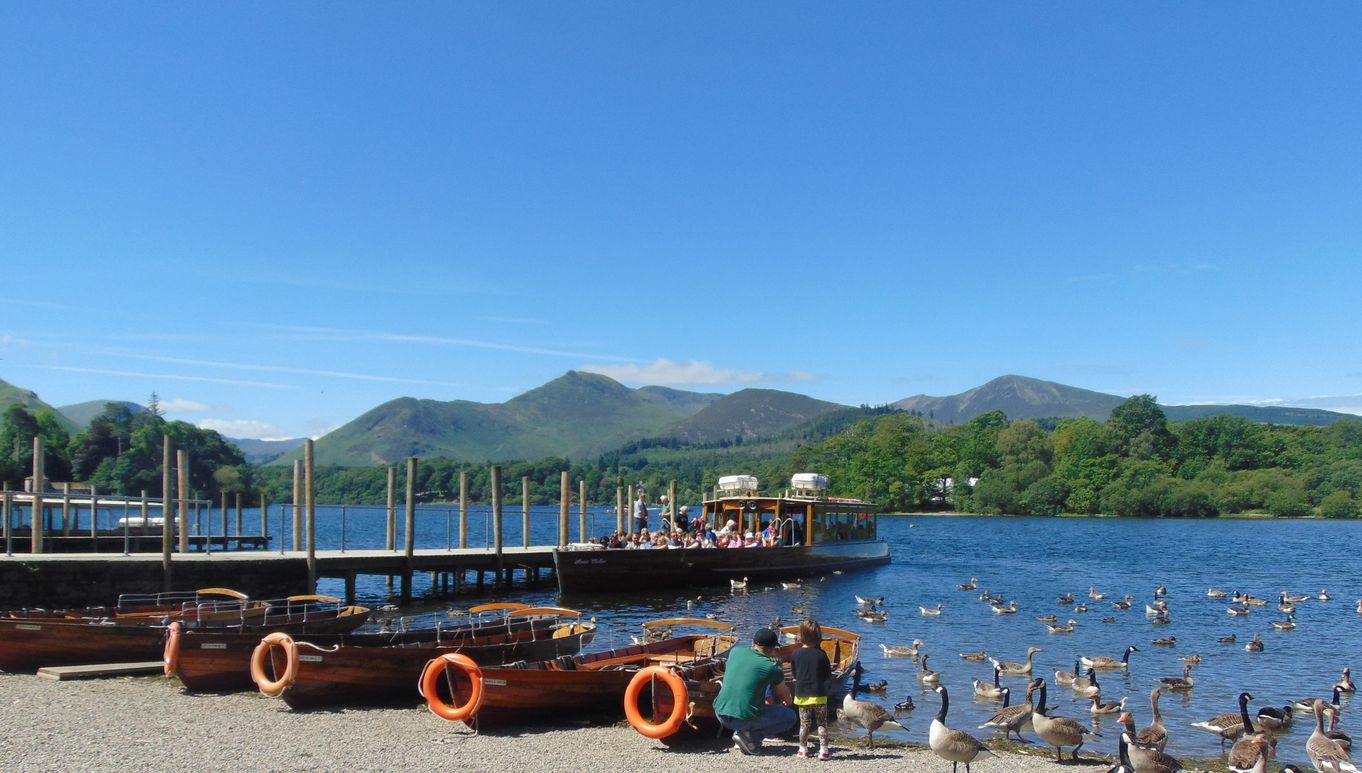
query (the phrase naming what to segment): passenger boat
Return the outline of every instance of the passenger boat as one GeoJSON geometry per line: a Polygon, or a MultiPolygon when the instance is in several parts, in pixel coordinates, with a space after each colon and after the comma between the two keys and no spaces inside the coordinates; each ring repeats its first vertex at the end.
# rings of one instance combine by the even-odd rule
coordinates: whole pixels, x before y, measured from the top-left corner
{"type": "Polygon", "coordinates": [[[537,661],[575,654],[595,637],[596,621],[573,621],[581,612],[555,607],[528,607],[507,612],[504,625],[452,642],[419,641],[388,646],[352,646],[344,643],[329,645],[293,640],[285,635],[273,634],[264,638],[251,656],[251,675],[263,694],[280,697],[293,709],[337,705],[366,705],[416,701],[420,695],[413,689],[428,661],[443,654],[456,652],[494,664],[518,660],[537,661]],[[525,620],[538,621],[524,627],[513,624],[525,620]]]}
{"type": "Polygon", "coordinates": [[[562,594],[609,591],[623,588],[648,589],[711,585],[747,579],[758,582],[794,579],[817,573],[865,568],[889,562],[889,545],[877,536],[877,506],[865,500],[827,497],[828,478],[812,473],[794,475],[791,488],[777,495],[759,495],[757,478],[741,475],[721,477],[712,499],[703,502],[703,518],[718,530],[731,521],[739,534],[749,531],[759,533],[770,523],[778,536],[776,547],[750,548],[699,548],[638,550],[618,549],[575,550],[560,548],[553,550],[555,571],[562,594]]]}
{"type": "MultiPolygon", "coordinates": [[[[188,691],[231,691],[257,688],[251,674],[252,655],[262,638],[261,631],[228,631],[200,628],[184,628],[172,624],[165,640],[163,658],[165,676],[175,676],[188,691]]],[[[525,604],[493,603],[472,607],[466,619],[454,620],[441,613],[385,621],[380,629],[328,634],[311,630],[298,632],[307,636],[306,643],[320,647],[352,646],[375,647],[406,645],[428,642],[441,646],[456,647],[480,636],[537,627],[544,631],[554,623],[547,618],[532,617],[509,621],[503,618],[508,611],[529,608],[525,604]]]]}
{"type": "Polygon", "coordinates": [[[0,670],[11,672],[32,672],[41,667],[101,663],[154,661],[162,654],[169,624],[178,622],[183,630],[202,630],[250,632],[257,638],[265,632],[278,631],[337,633],[354,630],[366,621],[370,613],[369,608],[342,604],[338,599],[327,596],[306,595],[275,601],[237,603],[234,615],[227,606],[216,605],[198,615],[187,612],[157,616],[70,617],[52,612],[15,612],[0,618],[0,670]]]}
{"type": "Polygon", "coordinates": [[[623,699],[631,680],[643,668],[660,664],[686,671],[719,659],[739,640],[731,624],[705,619],[675,618],[643,623],[647,634],[644,643],[589,654],[496,665],[461,657],[463,653],[446,655],[432,659],[421,674],[421,692],[432,711],[443,718],[470,722],[496,722],[537,718],[602,714],[617,717],[624,714],[623,699]],[[672,636],[672,628],[703,627],[717,630],[706,633],[672,636]]]}

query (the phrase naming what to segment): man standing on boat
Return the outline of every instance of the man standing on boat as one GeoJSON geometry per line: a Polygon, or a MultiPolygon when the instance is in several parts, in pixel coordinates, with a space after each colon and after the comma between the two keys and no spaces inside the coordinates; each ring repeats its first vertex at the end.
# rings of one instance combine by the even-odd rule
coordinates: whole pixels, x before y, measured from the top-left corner
{"type": "Polygon", "coordinates": [[[731,648],[728,655],[721,689],[712,705],[721,725],[733,731],[733,740],[743,754],[754,755],[761,753],[761,739],[790,731],[797,722],[797,714],[790,707],[793,697],[785,684],[783,670],[774,657],[778,644],[777,634],[769,628],[760,628],[754,634],[752,648],[731,648]],[[765,703],[767,687],[778,703],[765,703]]]}
{"type": "Polygon", "coordinates": [[[634,533],[640,533],[644,531],[648,528],[648,516],[647,497],[646,492],[640,491],[637,500],[633,503],[634,533]]]}

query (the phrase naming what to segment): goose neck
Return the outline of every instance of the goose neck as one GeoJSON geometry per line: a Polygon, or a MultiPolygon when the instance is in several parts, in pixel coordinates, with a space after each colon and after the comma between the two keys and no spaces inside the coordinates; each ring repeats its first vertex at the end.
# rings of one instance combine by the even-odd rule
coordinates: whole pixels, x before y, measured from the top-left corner
{"type": "Polygon", "coordinates": [[[949,700],[947,691],[945,686],[937,687],[937,692],[939,693],[941,700],[940,708],[935,718],[944,725],[947,717],[949,700]]]}

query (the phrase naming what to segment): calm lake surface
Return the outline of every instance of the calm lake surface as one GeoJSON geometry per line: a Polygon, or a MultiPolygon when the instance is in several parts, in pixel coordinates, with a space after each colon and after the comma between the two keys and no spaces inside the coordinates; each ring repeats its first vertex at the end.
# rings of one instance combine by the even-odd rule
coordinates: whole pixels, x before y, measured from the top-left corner
{"type": "MultiPolygon", "coordinates": [[[[949,723],[986,737],[993,731],[975,730],[1000,704],[973,698],[972,679],[992,679],[991,664],[960,660],[960,652],[982,650],[1001,660],[1022,661],[1028,646],[1039,646],[1034,673],[1050,682],[1049,701],[1055,712],[1089,723],[1088,702],[1052,682],[1055,670],[1071,670],[1078,655],[1119,657],[1127,645],[1136,645],[1129,671],[1098,672],[1105,701],[1126,697],[1140,727],[1150,722],[1149,693],[1161,677],[1182,675],[1181,655],[1201,653],[1191,694],[1165,694],[1160,705],[1170,732],[1169,752],[1176,756],[1213,757],[1220,753],[1219,738],[1188,725],[1236,707],[1240,690],[1254,694],[1249,711],[1313,696],[1326,698],[1345,665],[1361,665],[1362,617],[1355,610],[1362,580],[1351,553],[1362,538],[1362,522],[1335,521],[1080,519],[899,516],[880,519],[880,535],[892,545],[893,563],[870,571],[806,578],[800,590],[755,585],[745,593],[710,587],[663,594],[636,593],[560,598],[548,583],[536,591],[517,590],[507,598],[568,605],[598,618],[602,626],[592,650],[623,646],[644,620],[683,613],[749,625],[798,621],[797,607],[825,624],[861,633],[867,682],[889,681],[888,705],[912,695],[918,710],[900,717],[910,729],[885,728],[876,735],[922,742],[939,703],[934,693],[921,688],[911,659],[882,657],[879,643],[906,645],[919,638],[953,697],[949,723]],[[1271,602],[1245,617],[1227,616],[1228,600],[1207,598],[1207,587],[1252,593],[1271,602]],[[1297,606],[1295,631],[1277,632],[1268,621],[1285,618],[1274,607],[1282,590],[1312,596],[1297,606]],[[1154,626],[1143,610],[1158,583],[1167,585],[1171,624],[1154,626]],[[884,596],[889,621],[871,624],[855,616],[855,596],[884,596]],[[1018,601],[1017,615],[997,615],[977,597],[984,588],[1018,601]],[[1052,614],[1078,620],[1073,634],[1050,634],[1036,616],[1052,614]],[[1089,604],[1086,614],[1056,600],[1067,591],[1089,604]],[[1243,646],[1260,631],[1266,651],[1250,654],[1243,646]],[[1132,609],[1120,612],[1110,604],[1126,593],[1135,597],[1132,609]],[[919,608],[945,604],[941,617],[923,617],[919,608]],[[1104,601],[1087,600],[1089,585],[1108,595],[1104,601]],[[1176,636],[1174,647],[1154,646],[1152,639],[1176,636]],[[957,590],[975,575],[980,591],[957,590]],[[1334,597],[1325,603],[1314,599],[1323,587],[1334,597]],[[1218,644],[1215,638],[1235,634],[1236,644],[1218,644]]],[[[432,508],[418,515],[418,547],[457,545],[457,510],[432,508]]],[[[347,509],[345,539],[349,548],[383,547],[383,510],[347,509]]],[[[1298,717],[1294,730],[1280,739],[1277,763],[1302,762],[1313,717],[1298,717]]],[[[545,544],[556,540],[557,509],[535,508],[531,522],[532,543],[545,544]]],[[[318,547],[340,547],[339,508],[319,508],[318,547]]],[[[469,544],[484,545],[492,530],[484,508],[470,516],[469,544]]],[[[1114,716],[1098,718],[1104,736],[1084,748],[1115,753],[1114,716]]],[[[521,544],[519,506],[505,509],[506,545],[521,544]]],[[[383,600],[385,581],[371,578],[359,588],[369,601],[383,600]]],[[[610,528],[614,518],[597,509],[592,534],[610,528]]],[[[1019,699],[1026,680],[1003,677],[1019,699]]],[[[278,534],[279,509],[273,509],[271,532],[278,534]]],[[[1344,727],[1354,720],[1345,695],[1344,727]]],[[[577,539],[577,512],[571,515],[572,538],[577,539]]]]}

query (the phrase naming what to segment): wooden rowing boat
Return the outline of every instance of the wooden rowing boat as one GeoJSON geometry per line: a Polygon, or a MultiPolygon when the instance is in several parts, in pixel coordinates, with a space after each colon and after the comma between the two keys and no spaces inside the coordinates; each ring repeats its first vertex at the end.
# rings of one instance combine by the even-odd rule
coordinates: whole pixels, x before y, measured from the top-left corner
{"type": "MultiPolygon", "coordinates": [[[[400,646],[428,642],[443,646],[456,647],[478,637],[533,628],[544,631],[556,624],[549,618],[533,617],[505,620],[505,612],[527,608],[526,604],[495,603],[472,607],[466,619],[452,620],[442,613],[384,621],[382,629],[331,634],[302,630],[308,644],[328,648],[340,645],[370,647],[400,646]]],[[[166,636],[163,654],[166,676],[176,676],[188,691],[231,691],[257,688],[250,672],[251,656],[263,637],[259,631],[243,632],[188,628],[166,636]]]]}
{"type": "Polygon", "coordinates": [[[575,654],[595,637],[596,621],[575,622],[577,611],[553,607],[532,607],[508,611],[499,630],[478,633],[453,643],[422,641],[386,646],[355,646],[345,643],[328,645],[305,641],[263,642],[253,656],[252,675],[263,694],[280,696],[293,709],[337,705],[368,705],[416,701],[420,695],[414,688],[427,662],[445,653],[458,652],[493,663],[521,660],[541,660],[575,654]],[[523,627],[514,624],[525,619],[539,622],[523,627]]]}
{"type": "Polygon", "coordinates": [[[173,620],[183,620],[201,624],[210,624],[216,622],[239,623],[246,619],[266,613],[271,602],[251,599],[244,594],[228,588],[205,588],[193,591],[180,591],[152,594],[121,594],[115,606],[94,606],[70,609],[49,610],[39,609],[10,610],[0,613],[0,619],[21,619],[29,621],[117,623],[123,625],[163,625],[173,620]]]}
{"type": "Polygon", "coordinates": [[[80,665],[97,663],[153,661],[162,655],[169,623],[178,623],[183,630],[210,630],[222,632],[250,632],[256,640],[265,632],[288,631],[300,633],[338,633],[355,630],[369,618],[370,610],[366,607],[345,605],[331,596],[294,596],[277,602],[262,602],[244,615],[239,608],[235,617],[223,610],[203,616],[186,615],[154,623],[142,618],[125,621],[115,618],[80,618],[52,617],[50,612],[28,615],[16,613],[0,618],[0,670],[11,672],[31,672],[45,666],[80,665]]]}

